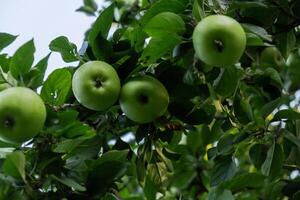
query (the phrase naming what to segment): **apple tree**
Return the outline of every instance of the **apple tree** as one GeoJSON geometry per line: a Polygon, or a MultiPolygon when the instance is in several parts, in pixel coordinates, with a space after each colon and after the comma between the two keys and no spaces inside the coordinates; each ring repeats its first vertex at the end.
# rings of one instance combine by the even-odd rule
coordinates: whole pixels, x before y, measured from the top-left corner
{"type": "Polygon", "coordinates": [[[84,0],[83,6],[76,10],[83,13],[82,17],[94,17],[95,21],[86,33],[81,47],[77,46],[65,36],[54,38],[49,45],[49,54],[39,61],[34,62],[35,45],[32,39],[17,49],[13,55],[8,55],[4,50],[18,37],[7,33],[0,33],[0,199],[32,200],[78,200],[226,200],[300,200],[300,56],[300,0],[106,0],[103,8],[93,0],[84,0]],[[77,67],[56,68],[48,77],[44,77],[49,57],[58,52],[66,63],[78,63],[77,67]]]}

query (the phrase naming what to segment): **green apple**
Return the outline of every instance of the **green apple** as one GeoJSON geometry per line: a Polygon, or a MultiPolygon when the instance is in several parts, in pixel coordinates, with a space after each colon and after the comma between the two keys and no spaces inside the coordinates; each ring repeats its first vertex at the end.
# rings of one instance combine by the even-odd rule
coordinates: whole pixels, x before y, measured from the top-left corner
{"type": "Polygon", "coordinates": [[[246,47],[246,35],[241,25],[234,19],[230,17],[223,15],[210,15],[200,21],[194,30],[193,35],[193,43],[196,54],[203,62],[209,65],[216,66],[229,66],[237,63],[243,54],[246,47]]]}
{"type": "Polygon", "coordinates": [[[293,52],[290,54],[289,55],[286,62],[287,68],[287,73],[289,78],[294,84],[299,85],[300,83],[300,59],[299,52],[295,51],[297,52],[293,52]]]}
{"type": "Polygon", "coordinates": [[[46,109],[43,100],[35,92],[28,88],[22,87],[12,87],[0,92],[0,139],[6,142],[15,143],[21,143],[26,141],[30,139],[39,133],[43,127],[46,119],[46,109]]]}
{"type": "Polygon", "coordinates": [[[117,100],[119,96],[121,86],[119,78],[117,73],[115,69],[110,65],[104,62],[100,61],[91,61],[82,65],[78,68],[74,74],[72,81],[72,88],[74,95],[80,104],[84,106],[89,109],[97,111],[103,111],[107,109],[113,105],[117,100]]]}
{"type": "Polygon", "coordinates": [[[8,83],[2,83],[4,84],[0,84],[0,91],[2,91],[11,87],[8,83]]]}
{"type": "Polygon", "coordinates": [[[134,78],[129,81],[125,83],[121,90],[120,99],[120,105],[122,110],[129,119],[138,123],[148,123],[163,115],[166,111],[168,106],[169,100],[169,96],[167,91],[163,84],[153,77],[147,75],[143,75],[134,78]]]}
{"type": "Polygon", "coordinates": [[[285,64],[284,58],[283,57],[279,50],[274,46],[270,47],[266,47],[261,53],[260,60],[260,65],[266,67],[274,67],[278,69],[282,68],[285,64]]]}

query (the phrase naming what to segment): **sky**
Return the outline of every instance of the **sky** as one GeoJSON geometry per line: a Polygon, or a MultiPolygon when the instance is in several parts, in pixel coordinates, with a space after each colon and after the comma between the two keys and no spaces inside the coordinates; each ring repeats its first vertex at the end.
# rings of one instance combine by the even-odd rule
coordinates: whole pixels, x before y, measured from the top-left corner
{"type": "MultiPolygon", "coordinates": [[[[51,41],[55,38],[62,35],[68,37],[71,42],[77,45],[78,49],[80,49],[85,32],[97,18],[88,16],[81,12],[75,12],[75,10],[83,5],[83,0],[0,0],[0,32],[6,32],[15,35],[19,35],[16,41],[2,51],[11,55],[24,43],[33,38],[36,47],[35,62],[36,63],[42,58],[46,56],[50,51],[48,46],[51,41]]],[[[48,65],[47,75],[55,69],[67,66],[75,66],[77,63],[64,63],[59,54],[57,53],[52,53],[48,65]]],[[[103,0],[97,0],[99,7],[103,5],[103,0]]]]}

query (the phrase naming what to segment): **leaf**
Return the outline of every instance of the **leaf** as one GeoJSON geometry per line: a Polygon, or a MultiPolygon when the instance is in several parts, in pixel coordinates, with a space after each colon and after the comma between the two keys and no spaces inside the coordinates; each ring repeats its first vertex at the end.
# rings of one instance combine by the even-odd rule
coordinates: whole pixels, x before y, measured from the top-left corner
{"type": "Polygon", "coordinates": [[[258,169],[260,169],[262,164],[263,164],[267,156],[267,151],[265,145],[261,144],[256,144],[252,146],[249,151],[249,155],[250,159],[254,166],[258,169]]]}
{"type": "Polygon", "coordinates": [[[158,192],[158,188],[157,187],[153,181],[148,175],[146,178],[144,189],[144,192],[147,199],[156,199],[156,193],[158,192]]]}
{"type": "Polygon", "coordinates": [[[94,55],[100,60],[108,60],[109,57],[112,52],[112,45],[107,39],[109,31],[113,21],[114,11],[114,4],[111,4],[111,5],[101,12],[101,13],[94,24],[93,25],[88,35],[88,40],[89,44],[91,47],[94,55]]]}
{"type": "Polygon", "coordinates": [[[11,44],[11,43],[15,41],[15,39],[19,36],[15,36],[7,33],[0,32],[0,51],[11,44]]]}
{"type": "Polygon", "coordinates": [[[169,12],[162,12],[155,16],[145,25],[144,30],[149,36],[154,37],[160,37],[161,35],[172,34],[176,34],[181,35],[185,30],[185,26],[184,22],[180,16],[176,14],[169,12]]]}
{"type": "Polygon", "coordinates": [[[62,69],[58,69],[52,72],[47,79],[44,84],[41,91],[41,96],[45,102],[55,106],[64,104],[68,96],[69,92],[71,88],[71,84],[72,76],[70,72],[67,69],[63,68],[62,69]]]}
{"type": "Polygon", "coordinates": [[[114,8],[114,4],[111,4],[111,5],[101,12],[101,13],[94,24],[93,25],[91,30],[89,33],[88,38],[89,44],[93,46],[94,42],[98,35],[100,35],[103,37],[101,38],[107,39],[108,34],[112,23],[113,21],[114,8]]]}
{"type": "Polygon", "coordinates": [[[230,5],[228,9],[228,12],[231,12],[237,9],[256,8],[261,7],[263,8],[267,8],[268,6],[262,2],[256,1],[233,1],[230,5]]]}
{"type": "Polygon", "coordinates": [[[25,159],[25,155],[20,151],[15,151],[14,153],[8,154],[3,164],[2,169],[5,174],[11,176],[15,178],[22,178],[23,181],[26,182],[25,167],[25,163],[26,163],[25,159]]]}
{"type": "Polygon", "coordinates": [[[222,96],[225,97],[232,95],[235,91],[239,81],[240,76],[238,73],[237,69],[233,67],[228,67],[226,68],[222,68],[218,78],[214,81],[214,83],[215,91],[222,96]]]}
{"type": "Polygon", "coordinates": [[[33,88],[37,88],[42,85],[45,73],[48,65],[48,62],[50,55],[49,53],[47,56],[42,59],[33,67],[29,73],[30,75],[30,79],[27,85],[27,87],[33,88]]]}
{"type": "Polygon", "coordinates": [[[156,60],[160,58],[168,52],[172,50],[175,46],[181,42],[181,38],[178,35],[174,34],[165,34],[167,35],[162,35],[159,37],[152,38],[142,54],[141,59],[150,64],[150,63],[154,63],[156,60]]]}
{"type": "Polygon", "coordinates": [[[35,49],[34,42],[35,41],[31,40],[21,46],[15,53],[12,57],[12,58],[10,62],[10,71],[14,78],[18,79],[20,75],[21,76],[24,75],[29,72],[34,60],[34,55],[35,49]]]}
{"type": "Polygon", "coordinates": [[[281,110],[277,112],[274,116],[272,120],[274,123],[274,121],[289,120],[296,120],[300,119],[300,113],[295,111],[291,109],[284,109],[286,110],[281,110]]]}
{"type": "Polygon", "coordinates": [[[283,136],[291,142],[294,143],[300,150],[300,139],[295,136],[295,135],[290,132],[286,130],[284,130],[284,132],[283,136]]]}
{"type": "Polygon", "coordinates": [[[240,25],[242,25],[242,26],[245,30],[247,32],[253,33],[257,35],[263,39],[269,42],[272,42],[272,36],[268,34],[268,32],[263,28],[262,27],[251,24],[248,24],[244,23],[240,25]]]}
{"type": "Polygon", "coordinates": [[[96,134],[95,130],[94,130],[89,126],[78,121],[74,121],[74,122],[64,126],[64,127],[58,130],[58,131],[54,134],[59,136],[63,136],[66,138],[70,138],[83,137],[87,138],[95,136],[96,134]]]}
{"type": "Polygon", "coordinates": [[[4,72],[8,72],[9,70],[9,68],[11,57],[10,57],[6,54],[0,54],[0,66],[4,72]]]}
{"type": "Polygon", "coordinates": [[[261,114],[263,118],[265,118],[275,110],[282,102],[282,97],[281,99],[280,97],[276,99],[265,104],[261,109],[261,114]]]}
{"type": "Polygon", "coordinates": [[[67,37],[63,36],[59,36],[50,42],[49,47],[51,51],[58,52],[61,54],[62,58],[65,62],[71,62],[78,61],[77,54],[77,49],[76,45],[70,42],[69,41],[67,37]]]}
{"type": "Polygon", "coordinates": [[[211,175],[211,186],[215,186],[219,184],[232,178],[235,174],[237,170],[237,167],[234,161],[231,157],[232,156],[227,156],[222,160],[216,163],[216,164],[212,170],[211,175]]]}
{"type": "Polygon", "coordinates": [[[284,159],[284,155],[282,149],[280,145],[274,142],[267,152],[267,156],[261,168],[261,171],[263,175],[269,176],[269,175],[274,177],[276,175],[279,173],[283,163],[284,159]]]}
{"type": "Polygon", "coordinates": [[[201,6],[203,6],[199,4],[199,0],[195,0],[193,5],[193,9],[192,11],[193,15],[197,21],[199,21],[204,18],[205,18],[206,15],[204,11],[201,6]]]}
{"type": "Polygon", "coordinates": [[[158,14],[162,12],[168,12],[179,13],[183,12],[188,1],[186,0],[158,0],[147,10],[146,14],[142,17],[141,22],[142,25],[144,25],[153,17],[158,14]]]}
{"type": "Polygon", "coordinates": [[[230,180],[223,183],[220,187],[225,188],[227,188],[233,191],[237,191],[244,188],[262,188],[260,187],[264,186],[264,181],[266,177],[264,175],[257,173],[243,173],[243,174],[235,176],[234,178],[230,180]]]}
{"type": "Polygon", "coordinates": [[[246,35],[247,46],[265,46],[265,44],[261,38],[257,35],[256,34],[247,32],[246,35]]]}
{"type": "Polygon", "coordinates": [[[56,176],[52,174],[53,175],[50,175],[51,178],[71,188],[75,190],[76,191],[82,192],[86,191],[86,188],[78,183],[74,180],[70,178],[64,177],[59,178],[56,176]]]}

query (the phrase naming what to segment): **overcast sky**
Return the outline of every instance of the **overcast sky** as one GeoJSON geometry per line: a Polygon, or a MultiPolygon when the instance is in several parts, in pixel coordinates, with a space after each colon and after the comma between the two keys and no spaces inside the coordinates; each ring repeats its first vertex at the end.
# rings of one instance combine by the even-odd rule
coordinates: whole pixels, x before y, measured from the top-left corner
{"type": "MultiPolygon", "coordinates": [[[[50,52],[48,46],[51,40],[59,36],[63,35],[68,37],[70,41],[76,44],[79,49],[84,38],[83,37],[85,32],[95,20],[95,17],[91,17],[79,12],[74,11],[83,4],[83,0],[0,0],[0,32],[4,32],[19,36],[15,42],[10,46],[3,50],[7,54],[12,55],[20,45],[33,38],[36,46],[35,63],[40,59],[47,55],[50,52]]],[[[74,63],[68,64],[64,63],[58,53],[53,53],[50,58],[47,74],[57,68],[66,66],[75,65],[74,63]]],[[[103,0],[98,0],[98,6],[102,5],[103,0]]]]}

